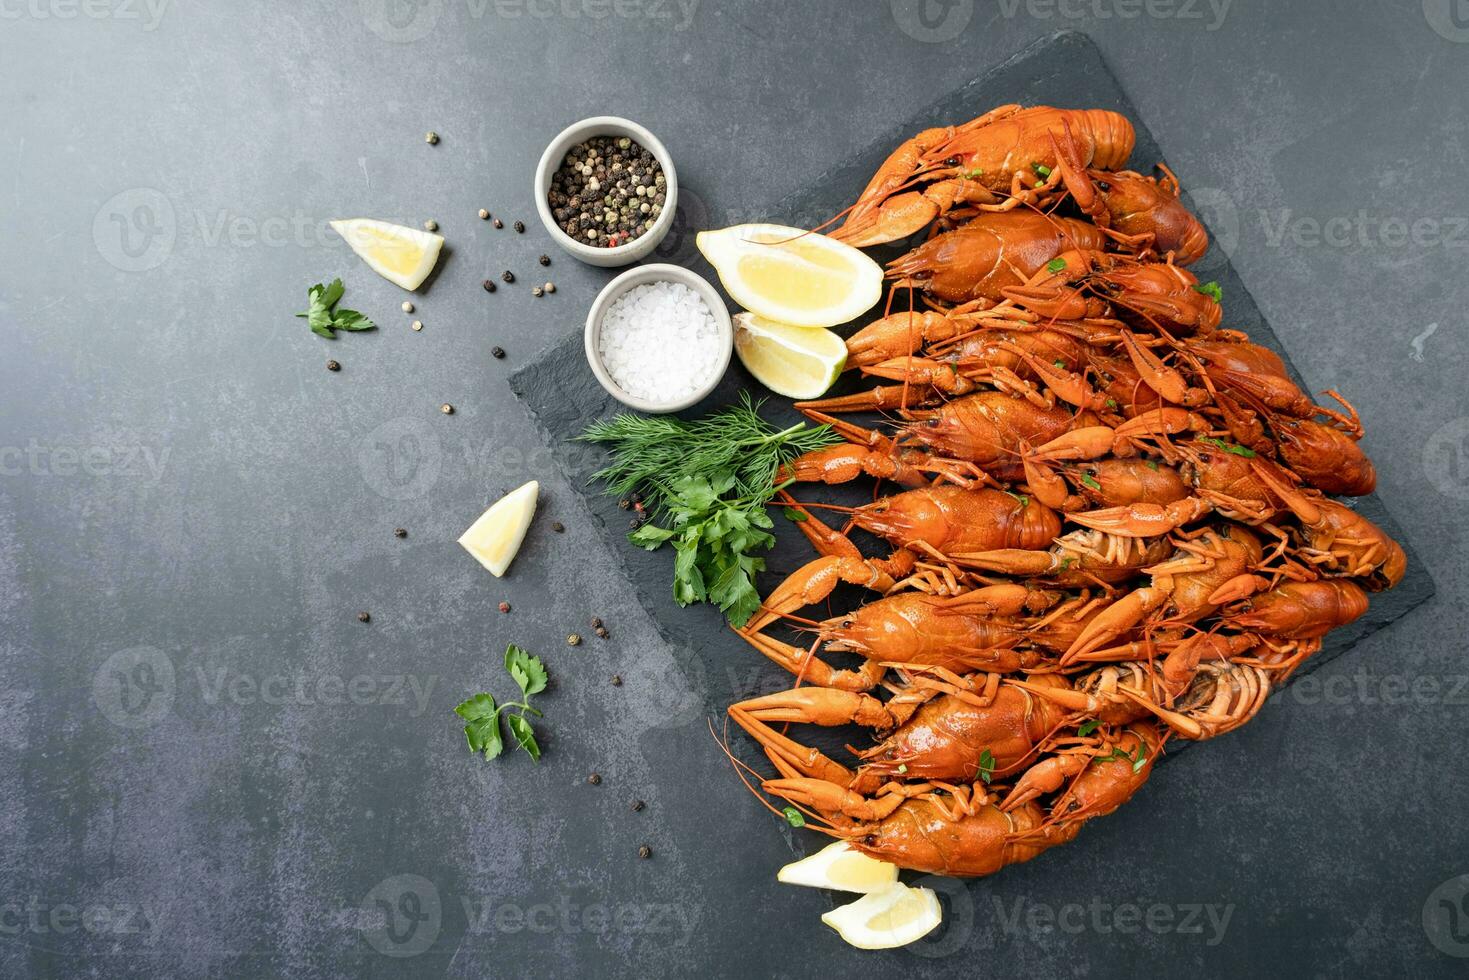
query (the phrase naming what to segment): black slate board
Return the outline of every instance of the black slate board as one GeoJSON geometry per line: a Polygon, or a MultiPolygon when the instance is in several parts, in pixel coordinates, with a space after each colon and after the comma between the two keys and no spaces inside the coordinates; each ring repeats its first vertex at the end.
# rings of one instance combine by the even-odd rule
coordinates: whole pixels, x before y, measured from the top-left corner
{"type": "MultiPolygon", "coordinates": [[[[585,364],[581,333],[559,342],[513,376],[510,383],[544,431],[559,463],[572,485],[582,489],[588,506],[606,534],[610,551],[623,566],[643,603],[667,640],[676,647],[692,686],[704,694],[709,715],[718,718],[732,701],[789,686],[790,676],[766,661],[726,628],[718,611],[707,605],[680,609],[671,597],[671,554],[639,550],[625,541],[629,515],[587,481],[602,461],[601,450],[568,441],[593,421],[622,409],[599,386],[585,364]]],[[[1037,42],[1011,60],[948,95],[879,138],[847,162],[817,178],[809,189],[768,208],[766,220],[801,227],[818,226],[852,201],[879,164],[900,141],[926,127],[959,123],[993,107],[1010,102],[1113,109],[1129,117],[1138,132],[1131,166],[1145,171],[1164,156],[1088,37],[1066,32],[1037,42]]],[[[1322,651],[1306,662],[1298,677],[1342,654],[1363,637],[1386,626],[1435,594],[1431,577],[1409,549],[1409,572],[1395,590],[1373,596],[1369,612],[1356,623],[1331,633],[1322,651]]],[[[1192,269],[1202,281],[1218,280],[1225,299],[1225,326],[1245,330],[1253,340],[1287,356],[1222,250],[1216,246],[1192,269]]],[[[778,541],[759,586],[763,595],[784,576],[815,556],[808,543],[790,523],[776,520],[778,541]]],[[[716,392],[683,416],[693,418],[733,402],[741,389],[763,390],[735,360],[716,392]]],[[[717,283],[716,276],[691,247],[694,231],[683,214],[661,251],[717,283]]],[[[860,504],[872,498],[870,480],[843,487],[800,487],[796,495],[805,500],[860,504]]],[[[1401,542],[1404,535],[1376,495],[1349,502],[1401,542]]],[[[765,406],[765,415],[778,426],[801,420],[785,399],[773,398],[765,406]]],[[[833,596],[837,608],[849,608],[864,598],[854,590],[833,596]]],[[[904,245],[868,251],[881,262],[907,249],[904,245]]],[[[860,542],[869,554],[881,553],[875,541],[860,542]]],[[[843,385],[863,388],[872,382],[847,380],[843,385]]],[[[1174,741],[1170,755],[1189,744],[1174,741]]],[[[1178,175],[1187,189],[1188,174],[1178,175]]]]}

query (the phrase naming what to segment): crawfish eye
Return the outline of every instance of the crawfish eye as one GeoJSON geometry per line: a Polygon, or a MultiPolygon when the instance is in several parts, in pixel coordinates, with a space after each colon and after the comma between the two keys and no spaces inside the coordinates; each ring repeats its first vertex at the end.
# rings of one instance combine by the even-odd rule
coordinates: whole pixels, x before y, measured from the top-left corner
{"type": "Polygon", "coordinates": [[[961,161],[959,156],[952,156],[945,161],[945,165],[951,167],[957,167],[961,161]]]}
{"type": "Polygon", "coordinates": [[[1208,454],[1204,453],[1200,453],[1198,458],[1201,463],[1207,464],[1211,462],[1211,458],[1208,454]]]}
{"type": "Polygon", "coordinates": [[[935,417],[935,418],[928,419],[926,423],[927,427],[932,429],[938,427],[940,423],[939,419],[935,417]]]}
{"type": "Polygon", "coordinates": [[[850,619],[843,621],[841,625],[843,629],[851,629],[854,625],[854,621],[850,619]]]}
{"type": "Polygon", "coordinates": [[[1111,186],[1109,182],[1102,180],[1098,180],[1094,182],[1098,189],[1105,193],[1110,192],[1111,186]]]}

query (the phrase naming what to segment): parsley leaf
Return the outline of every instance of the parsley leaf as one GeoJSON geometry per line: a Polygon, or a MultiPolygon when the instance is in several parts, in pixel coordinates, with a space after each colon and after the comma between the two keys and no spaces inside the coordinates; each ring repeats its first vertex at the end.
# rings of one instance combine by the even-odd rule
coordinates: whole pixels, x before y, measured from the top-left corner
{"type": "Polygon", "coordinates": [[[328,339],[335,339],[335,330],[360,331],[375,329],[376,325],[362,313],[349,309],[333,310],[345,291],[342,281],[339,277],[328,285],[316,284],[308,288],[308,310],[294,315],[307,319],[311,331],[328,339]]]}
{"type": "Polygon", "coordinates": [[[979,776],[983,782],[988,783],[991,781],[996,762],[990,750],[987,747],[981,754],[979,761],[979,776]]]}
{"type": "Polygon", "coordinates": [[[1040,163],[1033,163],[1032,168],[1037,175],[1044,179],[1049,178],[1052,172],[1052,168],[1040,163]]]}
{"type": "Polygon", "coordinates": [[[1101,490],[1102,487],[1099,481],[1089,472],[1082,472],[1081,482],[1088,487],[1095,490],[1101,490]]]}
{"type": "Polygon", "coordinates": [[[1067,264],[1065,258],[1057,257],[1049,261],[1046,266],[1047,272],[1054,274],[1060,272],[1066,268],[1067,264]]]}
{"type": "Polygon", "coordinates": [[[504,661],[505,668],[516,682],[524,696],[530,696],[544,691],[548,680],[548,676],[542,661],[516,645],[510,644],[507,648],[504,661]]]}
{"type": "Polygon", "coordinates": [[[503,750],[503,742],[498,723],[499,712],[492,696],[486,693],[479,693],[457,706],[454,712],[467,721],[464,730],[470,751],[476,753],[483,753],[486,759],[492,759],[500,755],[503,750]]]}
{"type": "Polygon", "coordinates": [[[1191,288],[1200,293],[1209,296],[1217,304],[1222,302],[1222,291],[1217,281],[1209,281],[1211,282],[1200,284],[1196,284],[1191,288]]]}
{"type": "Polygon", "coordinates": [[[1078,729],[1077,736],[1085,737],[1098,728],[1102,723],[1096,719],[1087,719],[1078,729]]]}
{"type": "Polygon", "coordinates": [[[499,722],[502,714],[517,744],[538,762],[542,754],[527,715],[541,716],[541,712],[529,704],[530,697],[546,689],[549,677],[540,659],[511,643],[505,653],[504,666],[522,692],[522,700],[497,706],[492,695],[481,691],[453,709],[466,723],[464,730],[470,751],[483,754],[487,760],[500,756],[505,748],[499,722]]]}
{"type": "Polygon", "coordinates": [[[787,805],[782,811],[786,820],[791,827],[796,828],[804,827],[806,822],[803,814],[794,807],[787,805]]]}
{"type": "Polygon", "coordinates": [[[524,749],[537,763],[541,756],[541,751],[536,741],[531,723],[522,715],[506,715],[506,719],[512,734],[520,747],[524,749]]]}
{"type": "Polygon", "coordinates": [[[1255,458],[1258,454],[1249,448],[1232,443],[1228,443],[1221,439],[1210,437],[1201,437],[1199,441],[1212,445],[1225,452],[1247,458],[1255,458]]]}

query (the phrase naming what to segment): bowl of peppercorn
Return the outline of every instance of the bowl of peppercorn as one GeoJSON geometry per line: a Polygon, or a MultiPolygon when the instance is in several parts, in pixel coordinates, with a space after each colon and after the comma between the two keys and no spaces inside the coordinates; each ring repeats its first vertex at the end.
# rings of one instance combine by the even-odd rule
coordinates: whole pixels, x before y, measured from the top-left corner
{"type": "Polygon", "coordinates": [[[677,201],[677,181],[674,165],[665,147],[651,132],[631,120],[612,116],[587,117],[563,130],[544,150],[536,171],[536,200],[538,213],[550,236],[572,256],[591,265],[610,267],[626,265],[646,257],[660,244],[672,225],[677,201]]]}

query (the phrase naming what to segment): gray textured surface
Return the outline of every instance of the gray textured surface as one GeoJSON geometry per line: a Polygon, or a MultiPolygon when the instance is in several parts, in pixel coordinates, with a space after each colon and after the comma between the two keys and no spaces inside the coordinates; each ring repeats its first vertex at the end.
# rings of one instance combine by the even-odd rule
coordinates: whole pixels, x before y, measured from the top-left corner
{"type": "Polygon", "coordinates": [[[20,1],[0,5],[0,214],[0,697],[0,974],[22,976],[808,975],[839,971],[1229,975],[1283,965],[1310,974],[1461,974],[1469,947],[1463,734],[1468,711],[1462,547],[1469,490],[1464,184],[1469,25],[1454,3],[1147,5],[1101,0],[1077,20],[1041,0],[935,4],[921,21],[911,4],[701,4],[658,20],[651,5],[424,3],[242,4],[20,1]],[[727,773],[704,727],[699,688],[638,608],[504,382],[515,365],[574,329],[603,274],[553,256],[554,297],[529,297],[543,236],[494,230],[473,217],[480,206],[530,221],[529,174],[544,141],[569,119],[607,110],[638,118],[662,136],[712,225],[740,220],[1037,36],[1069,26],[1090,32],[1190,189],[1212,189],[1212,221],[1234,232],[1232,260],[1308,380],[1348,391],[1365,417],[1382,490],[1441,587],[1438,599],[1336,661],[1246,729],[1161,769],[1137,804],[1089,828],[1082,840],[961,897],[951,950],[859,956],[815,922],[829,898],[769,883],[788,846],[727,773]],[[554,672],[544,762],[469,760],[448,709],[467,690],[505,691],[498,653],[512,638],[544,654],[554,672]],[[418,306],[427,329],[411,334],[396,289],[370,275],[319,225],[345,213],[441,223],[453,250],[418,306]],[[495,583],[452,540],[495,494],[533,476],[544,481],[543,513],[511,578],[495,583]],[[327,343],[292,318],[308,283],[339,274],[382,330],[327,343]],[[612,641],[564,646],[593,613],[608,619],[612,641]],[[506,267],[522,274],[519,286],[486,297],[477,281],[506,267]],[[1183,931],[1192,904],[1230,918],[1183,931]],[[1116,927],[1131,907],[1159,909],[1132,933],[1116,927]],[[418,898],[423,920],[406,936],[403,897],[418,898]]]}

